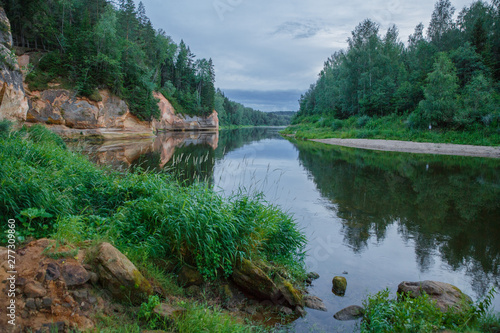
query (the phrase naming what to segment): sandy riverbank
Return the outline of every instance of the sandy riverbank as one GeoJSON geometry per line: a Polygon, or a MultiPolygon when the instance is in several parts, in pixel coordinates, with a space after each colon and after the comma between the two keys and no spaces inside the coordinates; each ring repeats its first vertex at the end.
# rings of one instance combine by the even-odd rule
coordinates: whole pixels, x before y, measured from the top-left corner
{"type": "Polygon", "coordinates": [[[330,139],[310,139],[313,141],[329,144],[349,147],[376,150],[417,153],[434,154],[451,155],[472,156],[479,157],[500,158],[500,147],[481,146],[433,143],[411,142],[406,141],[386,140],[356,139],[339,139],[334,138],[330,139]]]}

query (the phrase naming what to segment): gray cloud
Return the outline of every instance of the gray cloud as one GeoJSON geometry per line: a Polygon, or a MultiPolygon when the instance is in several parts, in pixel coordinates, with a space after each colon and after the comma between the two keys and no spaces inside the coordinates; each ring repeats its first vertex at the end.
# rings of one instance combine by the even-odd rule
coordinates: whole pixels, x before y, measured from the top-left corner
{"type": "MultiPolygon", "coordinates": [[[[349,2],[337,0],[199,0],[143,0],[147,14],[156,28],[162,28],[178,43],[182,38],[198,57],[213,58],[216,71],[216,85],[224,90],[267,91],[306,91],[310,84],[314,82],[326,59],[334,52],[346,47],[346,40],[358,23],[367,18],[379,22],[382,35],[391,24],[396,24],[399,28],[401,40],[405,42],[418,23],[422,22],[427,26],[434,8],[435,0],[422,0],[417,2],[408,0],[377,0],[371,1],[353,0],[349,2]]],[[[453,5],[460,11],[463,6],[469,4],[472,0],[452,0],[453,5]]],[[[249,99],[254,93],[248,93],[245,104],[259,105],[260,101],[249,99]]],[[[289,102],[298,106],[296,97],[290,97],[289,102]]],[[[269,101],[272,109],[273,102],[269,101]]]]}

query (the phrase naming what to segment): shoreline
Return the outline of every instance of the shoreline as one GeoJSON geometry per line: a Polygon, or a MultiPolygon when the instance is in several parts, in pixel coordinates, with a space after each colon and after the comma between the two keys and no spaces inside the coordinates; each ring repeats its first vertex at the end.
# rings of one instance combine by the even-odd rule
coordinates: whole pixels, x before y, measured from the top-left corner
{"type": "Polygon", "coordinates": [[[340,146],[372,150],[387,151],[428,154],[453,155],[477,157],[500,158],[500,147],[482,146],[452,144],[438,143],[416,142],[391,140],[369,139],[344,139],[333,138],[329,139],[308,139],[311,141],[340,146]]]}

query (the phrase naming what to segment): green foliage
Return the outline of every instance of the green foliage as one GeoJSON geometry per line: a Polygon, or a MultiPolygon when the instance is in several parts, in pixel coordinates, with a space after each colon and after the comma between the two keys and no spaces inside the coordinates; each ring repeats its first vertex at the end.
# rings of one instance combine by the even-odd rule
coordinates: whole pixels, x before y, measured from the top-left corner
{"type": "Polygon", "coordinates": [[[155,295],[151,295],[148,299],[148,302],[142,303],[137,316],[139,320],[145,322],[148,329],[153,329],[151,330],[157,329],[162,327],[160,319],[153,311],[156,306],[160,304],[159,296],[155,295]]]}
{"type": "MultiPolygon", "coordinates": [[[[492,128],[489,121],[497,118],[497,111],[493,107],[492,101],[498,102],[500,64],[499,57],[500,43],[499,13],[495,5],[477,1],[462,10],[455,22],[453,14],[455,10],[449,0],[439,0],[436,5],[425,37],[423,24],[418,24],[413,34],[409,36],[407,46],[401,43],[396,26],[389,27],[384,36],[379,33],[379,26],[371,20],[364,20],[353,30],[346,50],[335,53],[326,60],[317,80],[300,98],[300,109],[291,124],[310,121],[312,116],[322,116],[341,120],[353,117],[371,117],[398,114],[408,119],[408,125],[411,130],[427,129],[430,124],[448,130],[471,130],[493,132],[498,129],[492,128]]],[[[364,124],[359,124],[358,137],[377,137],[380,133],[364,130],[364,124]]],[[[330,128],[338,132],[338,123],[330,128]]],[[[326,127],[321,133],[328,133],[326,127]]],[[[325,125],[325,117],[321,125],[325,125]]]]}
{"type": "Polygon", "coordinates": [[[424,94],[425,98],[419,103],[419,107],[422,113],[422,116],[426,122],[435,126],[445,127],[450,125],[453,121],[454,114],[457,108],[457,101],[458,79],[456,75],[456,71],[454,65],[445,53],[440,53],[434,65],[434,71],[429,74],[424,89],[424,94]]]}
{"type": "MultiPolygon", "coordinates": [[[[417,110],[406,117],[394,115],[382,117],[373,117],[362,120],[367,123],[362,127],[358,127],[359,117],[353,117],[343,120],[327,118],[329,122],[336,123],[335,127],[323,127],[319,125],[319,118],[315,116],[301,117],[297,125],[292,125],[281,133],[285,134],[292,134],[299,139],[348,138],[367,138],[427,142],[467,144],[493,146],[500,145],[500,134],[498,130],[500,123],[500,117],[497,112],[489,113],[480,118],[481,124],[453,130],[449,129],[428,129],[428,122],[422,115],[421,111],[417,110]]],[[[464,110],[455,114],[460,116],[464,110]]]]}
{"type": "Polygon", "coordinates": [[[2,120],[0,120],[0,137],[6,136],[9,134],[12,127],[12,122],[8,120],[4,119],[2,120]]]}
{"type": "Polygon", "coordinates": [[[176,90],[171,93],[182,107],[178,109],[187,114],[206,116],[212,112],[214,105],[215,87],[214,89],[215,75],[212,61],[203,59],[195,61],[194,56],[182,41],[178,47],[162,30],[156,31],[145,14],[145,9],[142,3],[137,9],[133,1],[123,1],[117,6],[110,0],[98,0],[90,2],[72,0],[49,2],[37,0],[30,0],[25,5],[19,6],[8,1],[5,10],[12,23],[12,32],[14,39],[21,47],[34,48],[44,52],[39,61],[34,63],[35,69],[25,78],[31,90],[44,90],[49,88],[49,83],[68,79],[70,88],[74,89],[79,95],[88,97],[94,101],[102,100],[96,89],[107,88],[126,101],[132,113],[144,121],[159,117],[159,110],[152,92],[162,89],[169,80],[174,83],[176,90]]]}
{"type": "Polygon", "coordinates": [[[218,89],[215,96],[214,105],[216,112],[217,110],[220,125],[225,127],[240,126],[282,126],[290,124],[292,116],[296,113],[290,111],[276,112],[264,112],[252,109],[241,104],[230,100],[226,97],[222,91],[218,89]]]}
{"type": "Polygon", "coordinates": [[[485,319],[488,315],[488,311],[495,293],[495,289],[491,289],[487,296],[482,300],[471,306],[465,307],[460,311],[452,309],[444,313],[439,310],[434,301],[431,300],[427,294],[416,298],[411,298],[407,295],[403,295],[398,299],[391,299],[389,290],[387,289],[368,297],[363,303],[366,311],[361,326],[361,332],[434,332],[449,329],[456,331],[466,331],[478,329],[484,325],[485,319]]]}

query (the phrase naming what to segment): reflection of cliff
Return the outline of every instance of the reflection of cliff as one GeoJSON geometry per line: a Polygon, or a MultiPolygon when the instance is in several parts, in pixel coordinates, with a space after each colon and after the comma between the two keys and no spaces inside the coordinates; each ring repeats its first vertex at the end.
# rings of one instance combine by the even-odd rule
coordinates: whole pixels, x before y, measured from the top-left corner
{"type": "MultiPolygon", "coordinates": [[[[388,225],[397,223],[400,235],[406,240],[414,240],[418,266],[425,271],[432,262],[432,255],[438,250],[442,258],[454,269],[466,269],[475,280],[489,283],[493,281],[500,283],[500,168],[500,163],[495,160],[461,157],[450,157],[379,152],[327,146],[297,141],[300,162],[309,170],[321,194],[331,200],[338,216],[342,219],[345,241],[356,251],[363,251],[371,237],[383,242],[388,225]]],[[[475,287],[480,288],[485,287],[478,283],[475,287]]]]}
{"type": "Polygon", "coordinates": [[[190,132],[168,132],[166,133],[160,133],[154,142],[154,151],[161,153],[161,161],[159,167],[162,168],[171,160],[177,147],[193,145],[209,145],[214,151],[217,147],[218,143],[218,133],[190,132]]]}
{"type": "Polygon", "coordinates": [[[129,141],[106,141],[100,145],[94,145],[83,149],[91,158],[95,163],[110,165],[116,169],[123,169],[140,166],[144,169],[162,169],[173,157],[176,151],[187,146],[200,146],[214,150],[218,147],[218,132],[167,132],[159,134],[153,141],[152,139],[129,141]]]}

